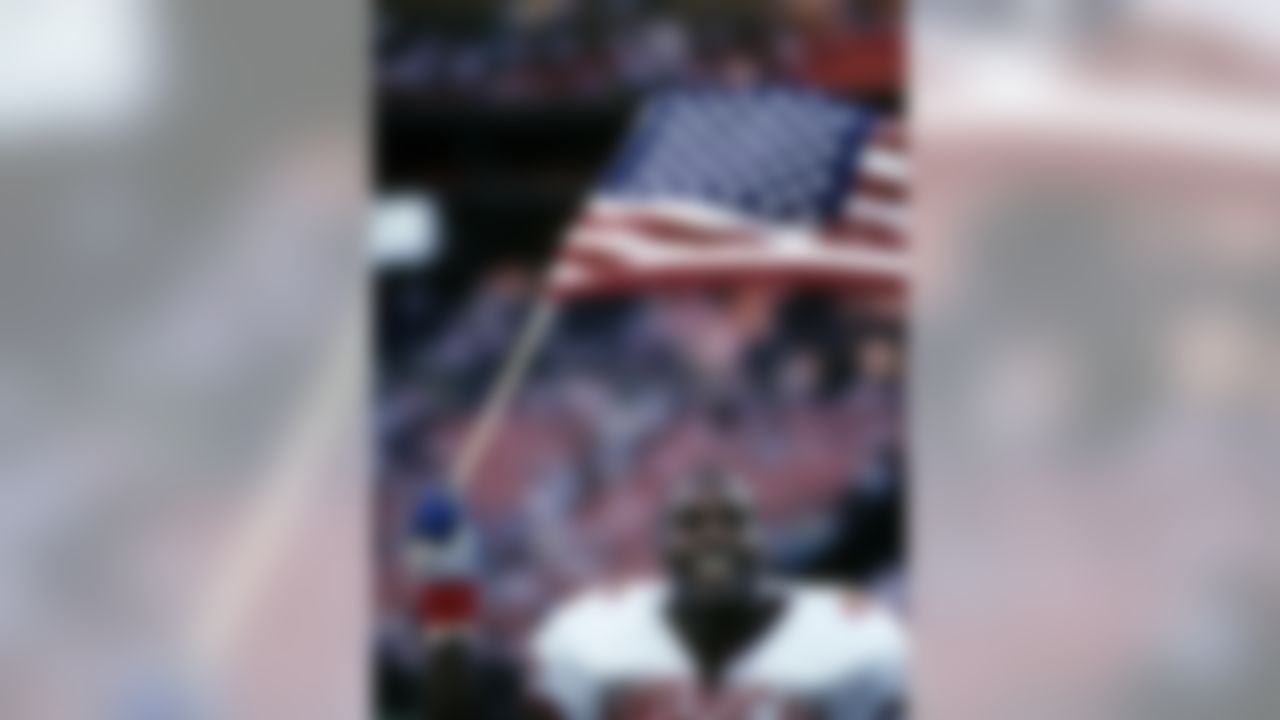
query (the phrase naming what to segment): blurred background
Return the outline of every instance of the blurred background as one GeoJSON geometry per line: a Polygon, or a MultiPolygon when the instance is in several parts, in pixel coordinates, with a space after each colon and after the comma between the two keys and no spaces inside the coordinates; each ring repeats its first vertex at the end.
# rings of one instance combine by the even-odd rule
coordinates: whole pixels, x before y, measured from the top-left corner
{"type": "Polygon", "coordinates": [[[365,636],[364,291],[366,13],[342,0],[255,0],[249,3],[172,0],[57,0],[0,7],[0,235],[0,476],[0,717],[43,720],[67,718],[356,717],[365,712],[363,660],[351,656],[365,636]]]}
{"type": "MultiPolygon", "coordinates": [[[[736,87],[782,83],[820,89],[900,120],[904,106],[901,8],[895,2],[839,0],[544,2],[390,2],[378,8],[377,41],[376,375],[373,416],[377,459],[377,710],[387,718],[411,713],[423,663],[420,627],[414,616],[414,578],[403,568],[414,506],[426,488],[449,482],[448,471],[526,320],[561,239],[624,138],[640,104],[655,91],[684,86],[736,87]]],[[[516,657],[529,630],[555,602],[588,585],[655,568],[655,516],[668,483],[703,463],[717,461],[741,473],[756,489],[767,521],[769,562],[789,574],[864,584],[901,610],[907,605],[903,562],[905,302],[901,295],[732,284],[573,300],[561,314],[464,496],[479,539],[483,640],[497,656],[516,657]]]]}
{"type": "Polygon", "coordinates": [[[1263,718],[1275,715],[1280,592],[1274,525],[1277,509],[1277,301],[1280,219],[1275,210],[1280,151],[1273,128],[1280,117],[1280,56],[1276,55],[1277,6],[1235,1],[1212,6],[1175,0],[1109,0],[1093,2],[922,3],[913,28],[912,124],[916,133],[915,236],[918,242],[912,379],[914,460],[913,515],[914,618],[921,650],[917,690],[923,716],[985,720],[1024,718],[1263,718]]]}

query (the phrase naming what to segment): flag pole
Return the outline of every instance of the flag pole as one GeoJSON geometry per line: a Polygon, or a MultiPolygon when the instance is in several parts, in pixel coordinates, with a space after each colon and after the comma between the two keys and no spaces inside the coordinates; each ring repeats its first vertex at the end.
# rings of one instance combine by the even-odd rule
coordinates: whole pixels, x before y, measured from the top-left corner
{"type": "Polygon", "coordinates": [[[561,301],[550,293],[542,293],[521,328],[515,346],[506,360],[492,389],[482,405],[480,416],[467,435],[453,465],[450,478],[455,490],[461,494],[473,478],[486,452],[494,440],[501,421],[526,375],[537,353],[559,313],[561,301]]]}

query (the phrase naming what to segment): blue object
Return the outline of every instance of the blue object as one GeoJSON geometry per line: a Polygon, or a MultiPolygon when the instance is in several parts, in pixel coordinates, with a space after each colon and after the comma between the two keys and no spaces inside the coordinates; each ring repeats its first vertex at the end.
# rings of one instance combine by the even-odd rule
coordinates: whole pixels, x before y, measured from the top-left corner
{"type": "Polygon", "coordinates": [[[411,531],[416,539],[431,542],[444,542],[453,537],[459,530],[463,523],[464,518],[462,510],[452,492],[436,487],[427,490],[419,501],[412,518],[411,531]]]}
{"type": "Polygon", "coordinates": [[[854,171],[869,146],[879,117],[870,111],[809,90],[784,86],[768,86],[745,89],[678,89],[659,96],[648,104],[633,134],[608,173],[599,196],[616,200],[674,199],[710,205],[747,217],[772,223],[824,223],[838,219],[856,187],[854,171]]]}

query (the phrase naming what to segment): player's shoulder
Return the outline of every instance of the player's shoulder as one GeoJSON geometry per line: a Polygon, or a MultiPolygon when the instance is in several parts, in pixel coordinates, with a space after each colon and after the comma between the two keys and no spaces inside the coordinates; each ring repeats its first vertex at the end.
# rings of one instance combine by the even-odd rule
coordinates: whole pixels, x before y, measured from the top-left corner
{"type": "Polygon", "coordinates": [[[821,585],[798,585],[787,588],[790,606],[787,621],[779,628],[780,636],[774,646],[776,660],[794,667],[810,667],[838,675],[855,674],[871,671],[896,671],[905,667],[908,659],[908,644],[902,623],[890,609],[866,594],[844,587],[821,585]]]}
{"type": "Polygon", "coordinates": [[[599,647],[610,639],[623,640],[622,635],[635,630],[638,625],[642,625],[654,614],[666,587],[660,580],[649,577],[632,577],[613,580],[592,585],[575,592],[556,606],[539,625],[534,634],[534,648],[543,652],[572,652],[583,646],[599,647]]]}
{"type": "Polygon", "coordinates": [[[796,584],[787,588],[787,594],[794,607],[794,612],[829,626],[834,630],[846,632],[866,632],[882,628],[887,629],[897,626],[898,622],[893,612],[883,603],[870,594],[855,588],[840,585],[816,583],[796,584]]]}
{"type": "Polygon", "coordinates": [[[832,585],[812,585],[794,590],[799,612],[807,616],[813,625],[844,638],[854,637],[865,643],[874,644],[886,651],[904,652],[906,643],[905,631],[899,618],[889,607],[869,594],[854,588],[832,585]]]}

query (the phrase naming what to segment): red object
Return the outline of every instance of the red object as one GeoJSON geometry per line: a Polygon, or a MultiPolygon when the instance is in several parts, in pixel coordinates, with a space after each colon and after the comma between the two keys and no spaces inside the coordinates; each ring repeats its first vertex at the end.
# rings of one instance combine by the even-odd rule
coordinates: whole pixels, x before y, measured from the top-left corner
{"type": "Polygon", "coordinates": [[[907,71],[902,29],[892,28],[881,31],[860,31],[836,30],[819,37],[812,38],[803,48],[796,69],[799,78],[810,85],[837,92],[890,92],[902,88],[907,71]]]}
{"type": "Polygon", "coordinates": [[[473,621],[477,618],[479,607],[479,594],[475,583],[469,580],[447,580],[426,584],[419,592],[416,604],[417,618],[424,627],[465,624],[473,621]]]}

